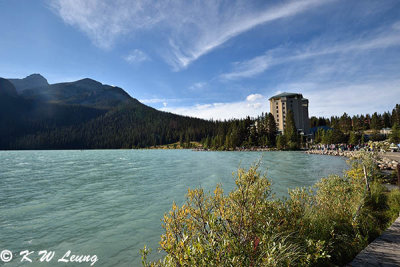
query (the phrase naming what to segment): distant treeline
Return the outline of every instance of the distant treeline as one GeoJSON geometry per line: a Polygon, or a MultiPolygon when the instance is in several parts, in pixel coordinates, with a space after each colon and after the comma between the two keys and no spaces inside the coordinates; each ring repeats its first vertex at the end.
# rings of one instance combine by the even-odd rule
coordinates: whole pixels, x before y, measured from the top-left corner
{"type": "Polygon", "coordinates": [[[263,114],[254,119],[248,117],[245,119],[235,120],[231,120],[217,123],[216,135],[207,137],[202,139],[201,142],[205,148],[209,149],[224,150],[233,150],[239,147],[245,148],[254,147],[276,147],[279,149],[284,149],[288,148],[293,149],[298,149],[305,140],[299,135],[295,126],[294,117],[293,113],[289,110],[287,115],[285,135],[278,135],[277,126],[273,116],[271,113],[263,114]]]}
{"type": "MultiPolygon", "coordinates": [[[[284,135],[278,134],[274,117],[269,113],[263,114],[255,119],[247,117],[246,119],[238,120],[233,120],[217,123],[216,135],[204,137],[201,142],[205,148],[220,150],[231,150],[240,147],[248,148],[251,147],[275,147],[278,149],[297,149],[303,147],[309,139],[298,134],[294,122],[293,113],[289,111],[286,118],[286,129],[284,135]]],[[[398,103],[391,112],[386,112],[379,114],[376,112],[372,115],[358,115],[351,117],[344,113],[341,117],[335,116],[328,118],[312,116],[310,119],[311,128],[316,127],[320,127],[313,136],[316,143],[323,143],[327,144],[340,143],[347,143],[355,145],[364,141],[368,138],[377,141],[387,138],[378,132],[383,128],[393,128],[393,132],[390,136],[393,142],[400,142],[400,106],[398,103]],[[372,130],[372,134],[365,136],[364,130],[372,130]]]]}
{"type": "Polygon", "coordinates": [[[328,118],[320,117],[318,118],[314,116],[310,118],[311,127],[324,126],[329,126],[340,130],[346,133],[350,131],[373,130],[379,130],[383,128],[391,128],[395,123],[400,124],[400,106],[398,103],[390,114],[390,112],[384,112],[383,114],[379,114],[376,112],[371,115],[367,114],[365,115],[356,115],[351,117],[344,113],[341,117],[335,116],[328,118]]]}
{"type": "Polygon", "coordinates": [[[333,129],[328,131],[321,128],[315,134],[315,142],[325,144],[346,143],[354,145],[365,142],[367,138],[373,141],[380,141],[389,137],[391,142],[396,143],[400,143],[400,106],[398,103],[391,112],[386,112],[379,114],[376,112],[371,115],[368,114],[364,115],[348,116],[345,112],[341,117],[333,116],[331,118],[313,117],[310,119],[312,128],[313,127],[327,126],[333,129]],[[384,128],[388,128],[392,129],[392,133],[388,136],[379,132],[384,128]],[[368,130],[369,134],[367,136],[364,132],[368,130]]]}

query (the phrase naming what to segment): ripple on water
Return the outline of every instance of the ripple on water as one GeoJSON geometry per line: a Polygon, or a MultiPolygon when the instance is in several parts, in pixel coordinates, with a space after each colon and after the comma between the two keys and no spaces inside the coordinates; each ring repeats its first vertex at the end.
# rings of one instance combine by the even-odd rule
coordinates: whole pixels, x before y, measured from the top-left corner
{"type": "MultiPolygon", "coordinates": [[[[183,203],[188,188],[202,187],[207,191],[213,190],[218,183],[222,184],[226,193],[233,189],[235,185],[231,174],[239,167],[247,168],[253,163],[261,159],[261,169],[273,182],[273,191],[279,196],[285,195],[288,187],[309,186],[330,173],[340,174],[347,165],[342,158],[306,154],[297,152],[196,152],[185,150],[95,150],[93,151],[24,151],[0,152],[0,223],[0,233],[4,247],[16,251],[24,249],[37,250],[54,250],[60,254],[70,250],[77,253],[98,254],[100,266],[131,265],[135,266],[140,264],[139,250],[146,244],[156,250],[162,229],[161,220],[163,214],[169,210],[173,201],[179,204],[183,203]]],[[[18,266],[16,261],[9,264],[7,266],[18,266]]]]}

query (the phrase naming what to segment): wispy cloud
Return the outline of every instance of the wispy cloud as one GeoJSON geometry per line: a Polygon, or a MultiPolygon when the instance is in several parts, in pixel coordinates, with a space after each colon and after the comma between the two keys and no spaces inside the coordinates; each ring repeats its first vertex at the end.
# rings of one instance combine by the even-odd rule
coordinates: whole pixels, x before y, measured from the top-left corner
{"type": "Polygon", "coordinates": [[[150,104],[161,103],[167,101],[166,99],[162,98],[152,98],[150,99],[139,99],[140,102],[146,104],[150,104]]]}
{"type": "Polygon", "coordinates": [[[274,66],[285,64],[295,61],[299,61],[339,54],[357,53],[358,54],[368,52],[375,49],[383,49],[396,46],[400,46],[400,27],[398,27],[397,23],[386,29],[370,34],[361,34],[360,37],[354,37],[350,40],[342,40],[328,41],[314,40],[307,44],[303,44],[301,48],[285,47],[280,47],[269,50],[262,55],[253,58],[242,62],[235,62],[233,65],[233,71],[219,75],[219,77],[224,80],[235,80],[245,78],[250,78],[262,73],[274,66]]]}
{"type": "Polygon", "coordinates": [[[172,48],[173,56],[167,59],[177,70],[184,68],[197,59],[215,49],[234,37],[259,25],[280,19],[290,17],[304,12],[310,9],[327,3],[332,1],[300,0],[302,1],[294,1],[277,6],[269,6],[259,10],[247,7],[241,2],[232,3],[228,6],[224,5],[222,1],[215,1],[215,5],[208,5],[208,9],[198,9],[198,13],[190,17],[190,26],[195,26],[189,34],[194,34],[197,38],[191,38],[187,36],[182,36],[183,32],[178,32],[181,38],[170,38],[169,42],[172,48]],[[219,13],[220,8],[224,8],[224,14],[219,13]]]}
{"type": "Polygon", "coordinates": [[[192,84],[189,88],[189,90],[193,91],[197,91],[205,87],[208,84],[205,82],[199,82],[192,84]]]}
{"type": "Polygon", "coordinates": [[[207,119],[223,120],[227,119],[238,118],[244,118],[247,116],[255,117],[259,115],[263,112],[266,113],[268,106],[268,101],[266,97],[260,94],[252,94],[247,96],[245,100],[241,101],[233,102],[219,103],[199,104],[191,106],[179,107],[167,107],[161,108],[161,110],[183,115],[200,118],[207,119]]]}
{"type": "Polygon", "coordinates": [[[163,18],[158,10],[159,6],[155,3],[140,0],[136,1],[124,0],[57,0],[48,2],[52,10],[62,18],[64,22],[76,27],[89,36],[95,45],[104,49],[110,49],[114,44],[118,38],[127,34],[140,30],[147,29],[159,22],[163,18]]]}
{"type": "Polygon", "coordinates": [[[195,100],[197,99],[191,98],[148,98],[146,99],[139,99],[138,101],[142,102],[141,103],[153,106],[153,105],[158,106],[154,104],[156,104],[163,105],[164,107],[168,105],[168,103],[179,103],[191,101],[195,100]]]}
{"type": "Polygon", "coordinates": [[[400,98],[400,79],[395,80],[371,82],[369,81],[349,84],[335,83],[326,84],[314,83],[304,83],[284,84],[280,85],[290,92],[299,88],[303,88],[302,92],[304,96],[309,99],[309,110],[310,116],[322,116],[329,117],[333,115],[341,115],[345,112],[350,115],[361,114],[365,114],[377,111],[378,112],[391,111],[398,102],[400,98]]]}
{"type": "Polygon", "coordinates": [[[124,60],[128,62],[128,63],[135,64],[150,60],[149,56],[145,53],[142,51],[138,49],[134,49],[134,50],[129,53],[129,54],[124,57],[124,60]]]}
{"type": "Polygon", "coordinates": [[[312,61],[304,64],[288,64],[285,70],[291,79],[279,81],[272,89],[282,91],[297,92],[302,93],[304,97],[309,98],[309,115],[320,116],[342,115],[345,112],[352,115],[359,114],[364,114],[374,112],[382,112],[390,110],[399,102],[400,96],[400,75],[397,70],[392,66],[397,66],[400,61],[395,57],[385,57],[384,51],[375,51],[366,55],[358,52],[343,54],[336,54],[328,60],[324,57],[316,58],[312,61]]]}
{"type": "Polygon", "coordinates": [[[218,0],[214,1],[153,1],[139,0],[135,1],[123,0],[57,0],[50,2],[51,7],[65,22],[78,28],[87,35],[98,46],[105,49],[111,48],[120,37],[129,35],[137,38],[141,31],[163,29],[170,33],[166,35],[165,46],[161,53],[174,70],[184,69],[194,61],[225,43],[232,38],[259,25],[300,14],[317,7],[333,1],[305,0],[289,1],[282,4],[275,4],[265,3],[261,6],[245,0],[229,1],[218,0]]]}

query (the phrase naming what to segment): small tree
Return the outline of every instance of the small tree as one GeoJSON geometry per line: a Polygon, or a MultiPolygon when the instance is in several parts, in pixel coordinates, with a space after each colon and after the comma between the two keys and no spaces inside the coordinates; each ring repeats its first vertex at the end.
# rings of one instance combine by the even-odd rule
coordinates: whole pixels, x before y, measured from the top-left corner
{"type": "Polygon", "coordinates": [[[342,131],[340,129],[334,128],[332,131],[332,143],[336,144],[341,143],[345,143],[346,141],[346,137],[342,131]]]}
{"type": "Polygon", "coordinates": [[[323,136],[322,134],[321,140],[323,144],[332,144],[332,132],[334,131],[330,130],[326,130],[328,131],[323,131],[323,136]]]}
{"type": "Polygon", "coordinates": [[[284,133],[289,149],[299,149],[300,145],[300,141],[299,137],[295,123],[294,116],[293,112],[290,110],[289,109],[286,118],[286,125],[284,129],[284,133]]]}
{"type": "Polygon", "coordinates": [[[390,135],[390,142],[397,144],[399,144],[400,142],[400,126],[396,123],[395,123],[392,128],[392,131],[390,135]]]}
{"type": "Polygon", "coordinates": [[[286,149],[287,145],[287,143],[285,135],[278,135],[276,141],[276,145],[278,150],[282,150],[286,149]]]}
{"type": "Polygon", "coordinates": [[[344,132],[347,132],[351,130],[352,126],[352,121],[350,117],[345,113],[340,117],[339,121],[339,125],[340,129],[344,132]]]}
{"type": "Polygon", "coordinates": [[[360,135],[353,131],[350,132],[349,140],[349,144],[354,145],[355,145],[359,144],[361,136],[360,138],[360,135]]]}
{"type": "Polygon", "coordinates": [[[268,115],[268,121],[266,129],[267,131],[268,140],[269,144],[267,145],[273,146],[276,144],[277,128],[275,120],[272,114],[270,112],[268,115]]]}
{"type": "Polygon", "coordinates": [[[381,119],[378,115],[376,111],[372,116],[371,118],[371,122],[370,125],[371,129],[376,130],[380,130],[382,127],[382,123],[381,119]]]}
{"type": "Polygon", "coordinates": [[[324,129],[320,128],[319,128],[315,134],[315,143],[320,143],[322,142],[322,138],[324,134],[324,129]]]}

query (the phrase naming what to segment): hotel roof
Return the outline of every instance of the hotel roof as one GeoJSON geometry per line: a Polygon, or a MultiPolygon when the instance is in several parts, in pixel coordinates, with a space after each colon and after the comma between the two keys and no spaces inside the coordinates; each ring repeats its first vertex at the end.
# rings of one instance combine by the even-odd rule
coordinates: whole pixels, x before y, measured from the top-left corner
{"type": "Polygon", "coordinates": [[[283,97],[295,97],[297,96],[303,98],[302,94],[294,93],[283,92],[283,93],[273,96],[270,98],[269,99],[269,100],[274,99],[280,98],[283,97]]]}

